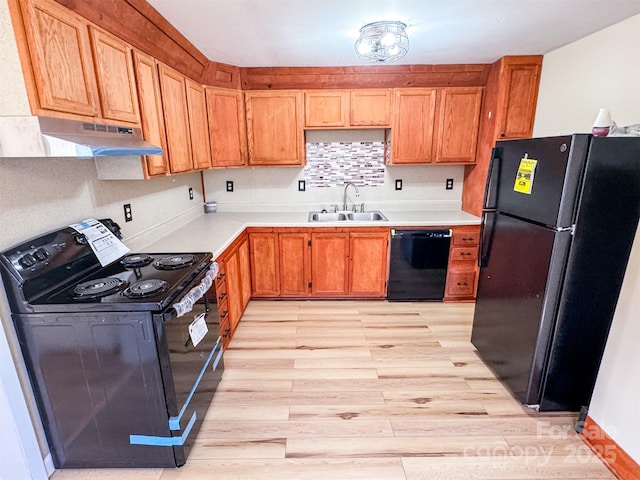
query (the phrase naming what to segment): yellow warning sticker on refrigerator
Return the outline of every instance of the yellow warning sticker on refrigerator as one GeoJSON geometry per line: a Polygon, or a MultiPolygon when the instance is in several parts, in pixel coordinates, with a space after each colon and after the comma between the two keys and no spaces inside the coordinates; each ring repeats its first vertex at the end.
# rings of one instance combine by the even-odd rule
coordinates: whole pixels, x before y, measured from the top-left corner
{"type": "Polygon", "coordinates": [[[525,194],[531,194],[534,180],[534,176],[537,163],[537,160],[526,158],[522,158],[517,173],[514,186],[514,191],[525,194]]]}

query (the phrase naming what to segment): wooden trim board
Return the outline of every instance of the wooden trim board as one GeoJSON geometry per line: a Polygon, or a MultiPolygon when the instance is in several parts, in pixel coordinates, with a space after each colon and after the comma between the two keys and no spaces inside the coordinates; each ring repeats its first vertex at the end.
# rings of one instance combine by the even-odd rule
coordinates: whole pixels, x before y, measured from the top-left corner
{"type": "Polygon", "coordinates": [[[615,442],[591,417],[587,416],[583,429],[580,434],[581,438],[602,461],[616,477],[622,480],[635,480],[640,479],[640,465],[615,442]]]}

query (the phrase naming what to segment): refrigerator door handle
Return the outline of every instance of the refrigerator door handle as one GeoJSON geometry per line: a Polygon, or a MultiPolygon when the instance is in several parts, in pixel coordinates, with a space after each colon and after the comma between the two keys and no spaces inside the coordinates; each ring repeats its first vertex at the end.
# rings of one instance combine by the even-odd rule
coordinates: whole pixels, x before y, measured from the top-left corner
{"type": "Polygon", "coordinates": [[[501,156],[502,148],[494,148],[492,152],[492,157],[490,162],[486,185],[485,188],[483,208],[484,210],[491,209],[495,209],[497,204],[498,184],[501,162],[501,156]]]}
{"type": "Polygon", "coordinates": [[[493,223],[495,223],[495,213],[491,212],[482,212],[482,218],[480,236],[480,253],[478,257],[478,267],[486,267],[489,259],[489,258],[494,231],[493,223]],[[487,225],[487,221],[490,215],[493,218],[492,225],[487,225]]]}

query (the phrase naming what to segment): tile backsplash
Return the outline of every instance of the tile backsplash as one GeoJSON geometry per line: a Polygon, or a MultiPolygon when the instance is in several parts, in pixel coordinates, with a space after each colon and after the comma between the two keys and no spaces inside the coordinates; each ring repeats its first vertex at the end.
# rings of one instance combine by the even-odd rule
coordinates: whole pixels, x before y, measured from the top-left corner
{"type": "Polygon", "coordinates": [[[306,164],[303,175],[309,187],[342,187],[348,182],[352,182],[358,186],[380,186],[384,184],[385,173],[384,166],[385,153],[384,130],[333,130],[331,131],[307,131],[306,136],[306,164]]]}

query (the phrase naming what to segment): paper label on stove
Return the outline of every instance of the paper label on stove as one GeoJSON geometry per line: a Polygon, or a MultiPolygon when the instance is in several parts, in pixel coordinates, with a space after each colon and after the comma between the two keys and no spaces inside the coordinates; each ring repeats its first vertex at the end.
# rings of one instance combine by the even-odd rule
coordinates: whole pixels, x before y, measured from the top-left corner
{"type": "Polygon", "coordinates": [[[102,266],[106,266],[124,256],[129,250],[106,226],[97,220],[93,219],[88,219],[78,223],[69,226],[85,236],[91,248],[102,266]]]}
{"type": "Polygon", "coordinates": [[[192,343],[195,348],[201,340],[205,337],[208,332],[208,328],[205,320],[207,314],[203,313],[195,317],[195,319],[189,326],[189,332],[192,343]]]}
{"type": "Polygon", "coordinates": [[[521,159],[514,185],[514,191],[525,194],[531,194],[533,185],[535,171],[538,160],[530,159],[526,157],[521,159]]]}

